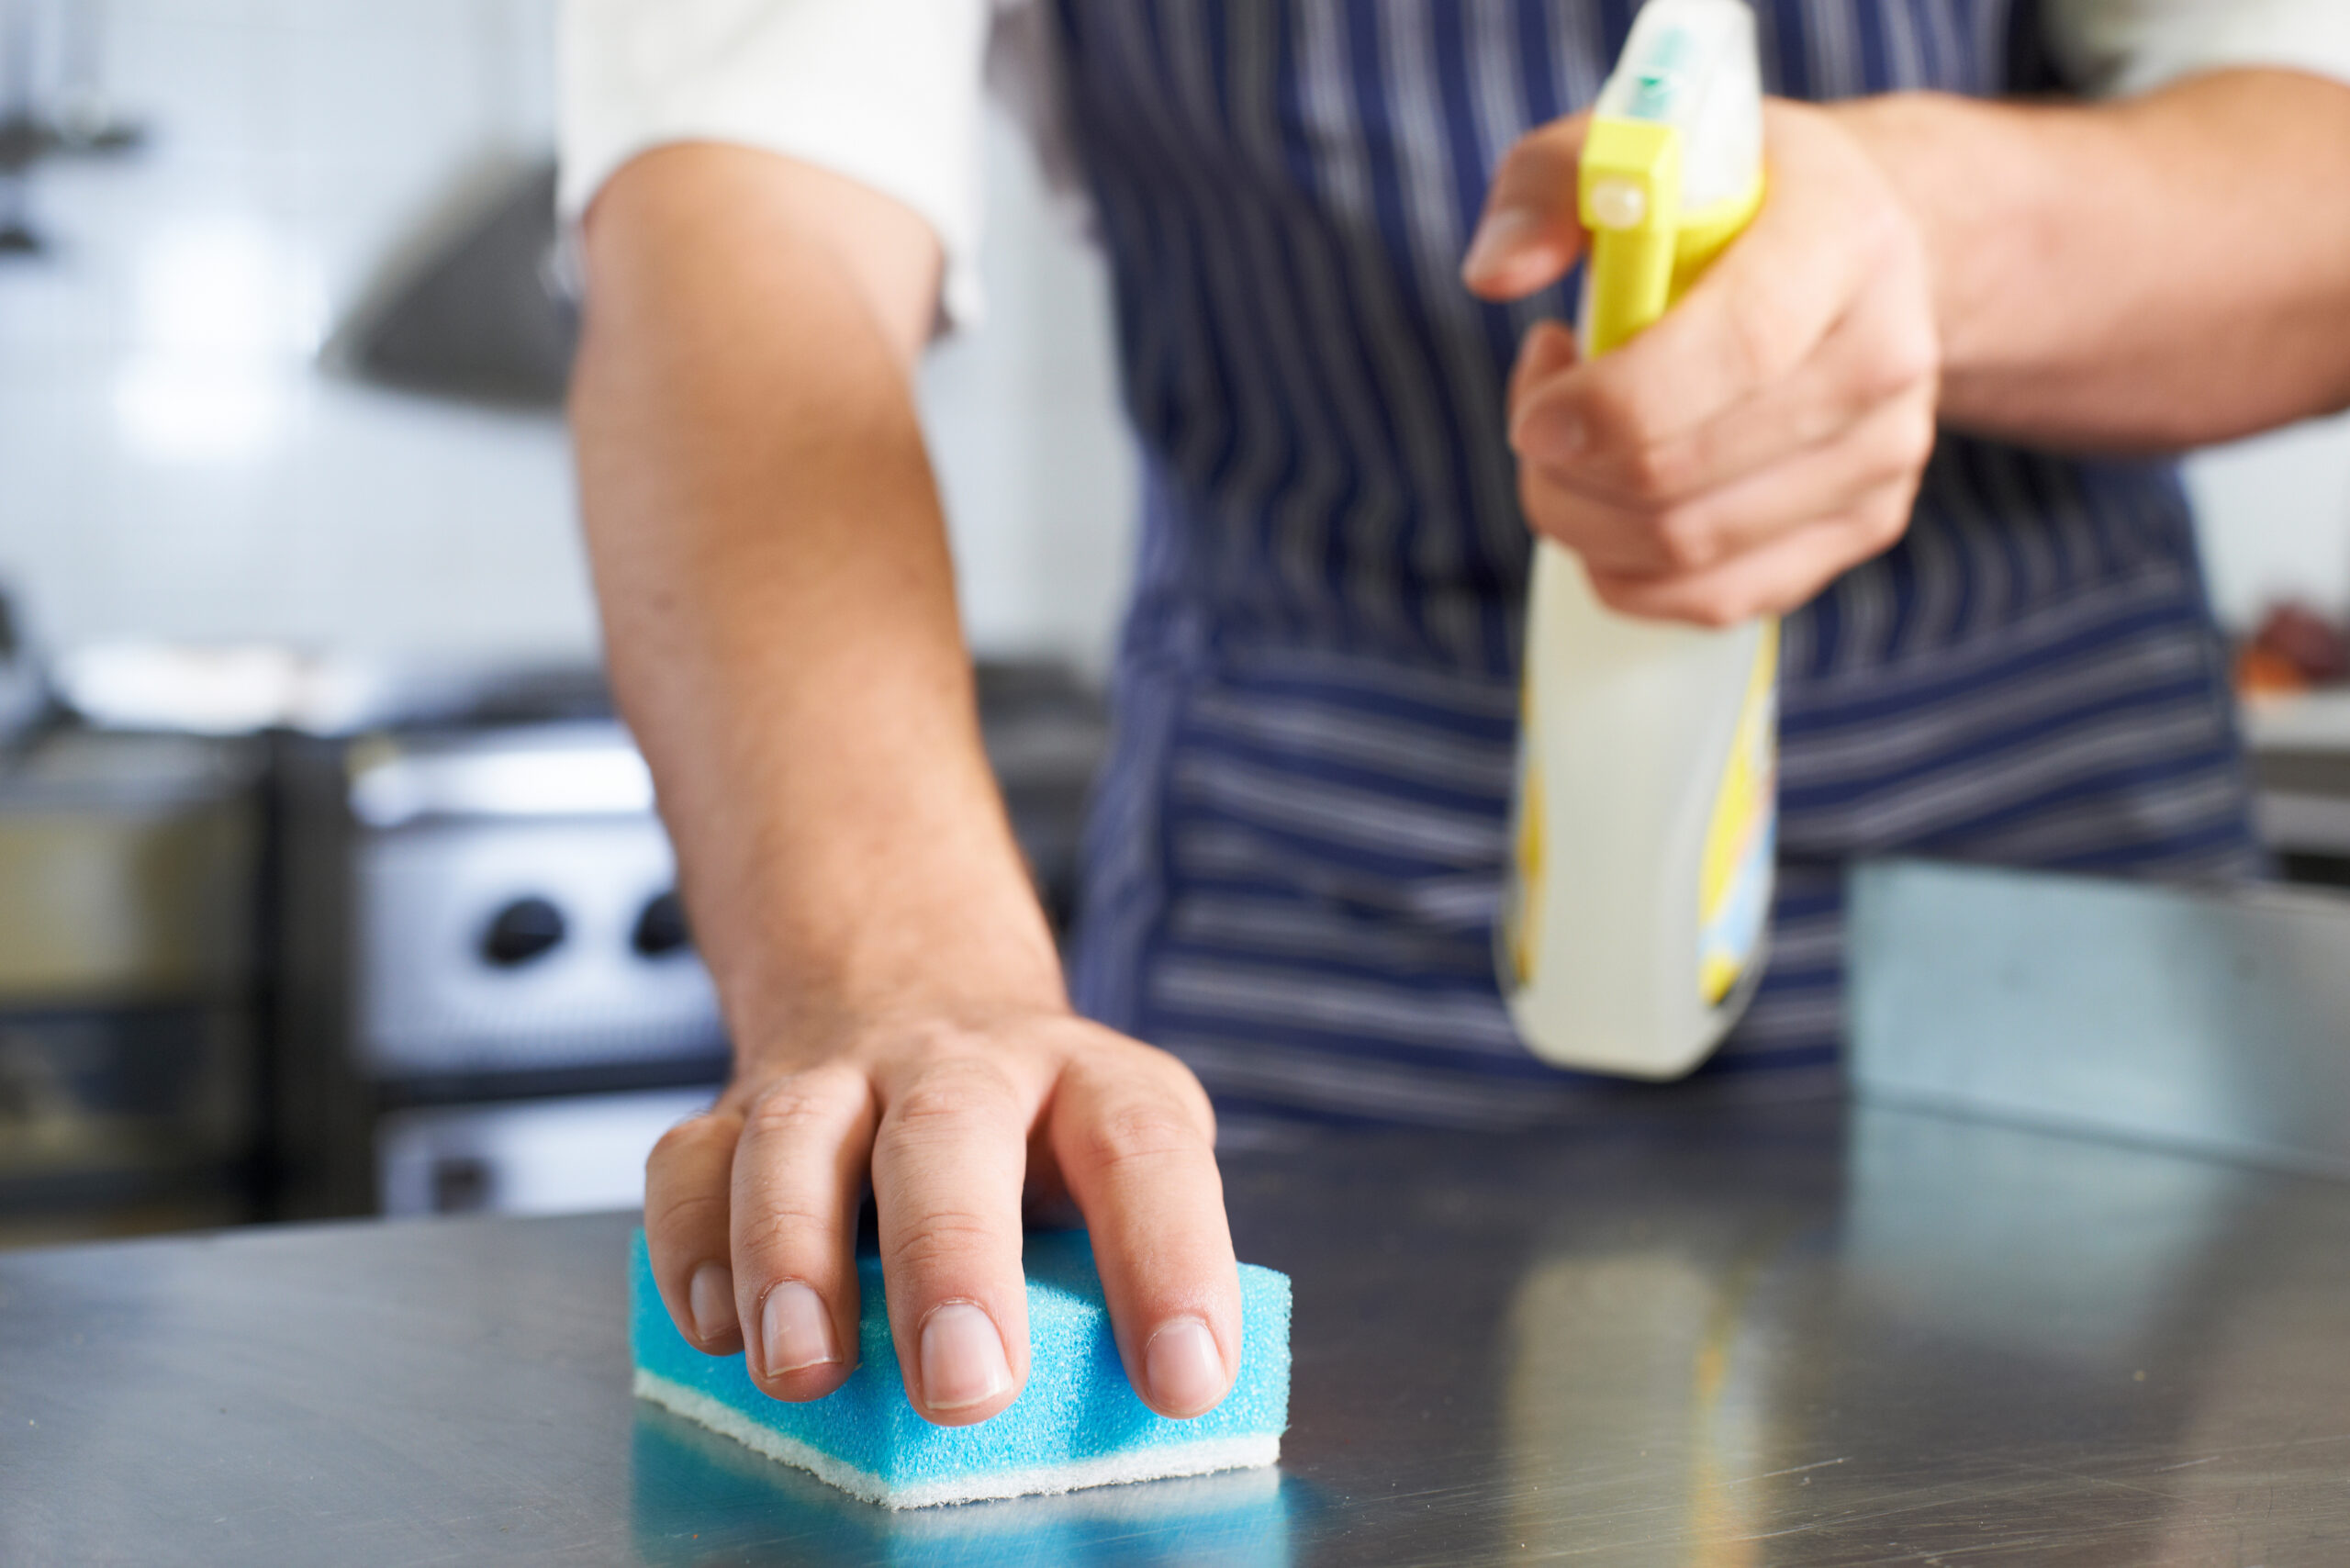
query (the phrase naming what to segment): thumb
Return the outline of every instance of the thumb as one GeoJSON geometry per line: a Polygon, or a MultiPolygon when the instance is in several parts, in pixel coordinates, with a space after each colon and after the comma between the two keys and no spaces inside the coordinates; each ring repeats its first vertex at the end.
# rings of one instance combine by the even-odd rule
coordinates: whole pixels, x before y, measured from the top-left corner
{"type": "Polygon", "coordinates": [[[1578,210],[1578,170],[1590,118],[1587,112],[1550,123],[1522,138],[1501,161],[1489,192],[1483,215],[1462,264],[1462,281],[1473,294],[1494,302],[1522,297],[1559,281],[1583,252],[1585,238],[1578,210]]]}

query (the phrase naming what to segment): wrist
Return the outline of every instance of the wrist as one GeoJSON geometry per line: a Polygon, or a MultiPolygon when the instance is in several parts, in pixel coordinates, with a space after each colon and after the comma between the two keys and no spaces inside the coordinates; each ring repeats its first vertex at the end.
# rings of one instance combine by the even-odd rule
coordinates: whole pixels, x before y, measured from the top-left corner
{"type": "MultiPolygon", "coordinates": [[[[1926,263],[1933,297],[1936,330],[1943,346],[1946,373],[1953,346],[1964,338],[1970,316],[1969,271],[1962,257],[1968,242],[1964,192],[1953,185],[1955,147],[1966,128],[1954,122],[1953,109],[1964,113],[1965,101],[1929,93],[1902,93],[1857,99],[1825,106],[1829,115],[1850,135],[1883,176],[1890,195],[1917,234],[1926,263]]],[[[1972,198],[1979,207],[1984,197],[1978,190],[1972,198]]]]}
{"type": "Polygon", "coordinates": [[[910,1045],[944,1044],[1002,1033],[1014,1025],[1039,1021],[1066,1021],[1077,1017],[1065,996],[973,991],[950,994],[942,991],[918,995],[897,995],[857,1005],[833,1002],[794,1009],[788,1014],[773,1015],[755,1032],[738,1031],[732,1051],[737,1078],[749,1078],[856,1055],[895,1050],[910,1045]]]}
{"type": "Polygon", "coordinates": [[[1012,1019],[1070,1015],[1070,1007],[1057,951],[1041,910],[1024,889],[988,916],[964,903],[945,919],[923,919],[919,912],[902,909],[856,932],[835,928],[818,937],[769,948],[796,954],[790,962],[769,961],[720,980],[738,1068],[828,1058],[877,1036],[988,1031],[1012,1019]]]}
{"type": "Polygon", "coordinates": [[[1830,110],[1877,167],[1918,232],[1928,267],[1942,351],[1944,409],[1964,421],[1987,399],[1995,403],[2005,378],[2023,368],[2054,325],[2042,319],[2053,303],[2047,286],[2067,245],[2067,218],[2078,209],[2077,194],[2065,191],[2051,136],[2070,137],[2078,117],[2047,107],[1986,103],[1935,93],[1905,93],[1852,100],[1830,110]]]}

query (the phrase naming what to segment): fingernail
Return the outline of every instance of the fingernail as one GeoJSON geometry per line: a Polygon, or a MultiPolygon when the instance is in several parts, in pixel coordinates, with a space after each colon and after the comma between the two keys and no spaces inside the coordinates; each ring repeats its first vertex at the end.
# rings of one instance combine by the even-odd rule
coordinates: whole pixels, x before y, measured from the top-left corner
{"type": "Polygon", "coordinates": [[[797,1282],[786,1282],[772,1288],[765,1301],[762,1316],[762,1343],[767,1376],[771,1379],[811,1367],[835,1362],[839,1360],[830,1316],[821,1298],[809,1285],[797,1282]]]}
{"type": "Polygon", "coordinates": [[[923,1326],[920,1347],[923,1392],[930,1409],[945,1412],[968,1408],[993,1399],[1011,1386],[1012,1375],[998,1329],[984,1309],[969,1303],[949,1303],[935,1308],[923,1326]]]}
{"type": "Polygon", "coordinates": [[[1502,207],[1487,213],[1475,231],[1461,265],[1465,274],[1480,274],[1503,262],[1540,226],[1535,214],[1522,207],[1502,207]]]}
{"type": "Polygon", "coordinates": [[[1164,1411],[1187,1416],[1203,1413],[1220,1400],[1225,1389],[1225,1374],[1216,1341],[1205,1324],[1196,1319],[1183,1319],[1162,1327],[1151,1338],[1145,1350],[1145,1373],[1153,1402],[1164,1411]]]}
{"type": "Polygon", "coordinates": [[[698,1337],[706,1343],[724,1338],[734,1327],[733,1279],[730,1268],[715,1262],[705,1262],[695,1271],[689,1281],[688,1305],[698,1337]]]}

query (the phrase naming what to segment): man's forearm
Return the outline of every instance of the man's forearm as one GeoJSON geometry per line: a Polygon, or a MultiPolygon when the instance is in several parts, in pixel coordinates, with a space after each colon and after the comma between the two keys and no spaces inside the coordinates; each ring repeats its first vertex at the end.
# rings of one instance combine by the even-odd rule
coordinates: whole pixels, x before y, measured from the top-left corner
{"type": "Polygon", "coordinates": [[[2043,445],[2118,451],[2174,449],[2231,438],[2350,405],[2350,87],[2289,72],[2218,73],[2137,100],[2100,106],[2023,106],[1915,94],[1857,101],[1836,111],[1887,171],[1924,230],[1934,266],[1944,352],[1942,417],[1950,424],[2043,445]]]}
{"type": "Polygon", "coordinates": [[[957,1014],[1058,1005],[1061,991],[1054,948],[1012,842],[979,741],[944,532],[908,384],[937,264],[925,230],[897,232],[869,195],[829,193],[753,151],[696,147],[655,154],[615,178],[589,220],[589,308],[574,399],[585,515],[616,692],[654,769],[699,933],[741,1046],[819,1037],[878,1012],[957,1014]],[[923,276],[907,277],[909,245],[923,260],[923,276]]]}

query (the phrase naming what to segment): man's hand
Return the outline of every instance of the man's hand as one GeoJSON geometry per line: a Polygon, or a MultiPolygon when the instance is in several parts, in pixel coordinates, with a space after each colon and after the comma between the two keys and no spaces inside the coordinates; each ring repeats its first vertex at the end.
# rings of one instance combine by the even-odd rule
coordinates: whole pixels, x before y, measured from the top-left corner
{"type": "Polygon", "coordinates": [[[831,1394],[856,1365],[859,1296],[853,1246],[869,1163],[895,1350],[915,1409],[941,1425],[981,1422],[1013,1402],[1029,1371],[1022,1219],[1024,1179],[1031,1200],[1072,1197],[1089,1225],[1124,1364],[1137,1393],[1160,1414],[1185,1418],[1211,1409],[1231,1386],[1241,1341],[1237,1275],[1213,1151],[1213,1114],[1194,1078],[1171,1057],[1064,1014],[1009,1017],[978,1027],[890,1022],[867,1026],[841,1049],[743,1073],[711,1114],[682,1124],[661,1141],[648,1164],[647,1229],[654,1271],[671,1315],[692,1343],[715,1355],[744,1349],[754,1383],[777,1398],[801,1402],[831,1394]]]}
{"type": "Polygon", "coordinates": [[[1172,1417],[1200,1414],[1227,1391],[1240,1350],[1238,1286],[1203,1091],[1174,1058],[1070,1016],[1058,956],[987,765],[956,610],[950,556],[912,400],[913,365],[934,316],[940,251],[916,214],[838,175],[753,149],[688,143],[648,151],[615,174],[588,216],[588,315],[572,403],[584,508],[615,690],[653,768],[698,937],[737,1046],[736,1079],[715,1111],[672,1132],[648,1163],[647,1228],[655,1272],[671,1316],[692,1342],[715,1355],[743,1349],[757,1385],[781,1399],[814,1399],[839,1385],[858,1356],[855,1228],[868,1174],[877,1204],[895,1349],[915,1408],[942,1424],[983,1421],[1016,1398],[1028,1369],[1022,1199],[1064,1186],[1088,1221],[1126,1371],[1147,1403],[1172,1417]]]}
{"type": "MultiPolygon", "coordinates": [[[[1767,107],[1768,192],[1756,220],[1660,323],[1600,362],[1582,364],[1568,327],[1546,321],[1528,333],[1511,381],[1510,439],[1519,456],[1521,502],[1533,529],[1579,553],[1603,601],[1627,614],[1720,626],[1801,606],[1842,571],[1886,550],[1901,536],[1934,441],[1940,357],[1932,282],[1920,234],[1878,166],[1829,111],[1775,101],[1767,107]]],[[[1550,124],[1519,142],[1503,162],[1463,270],[1468,286],[1489,300],[1517,298],[1559,281],[1586,247],[1577,211],[1577,173],[1587,116],[1550,124]]]]}

